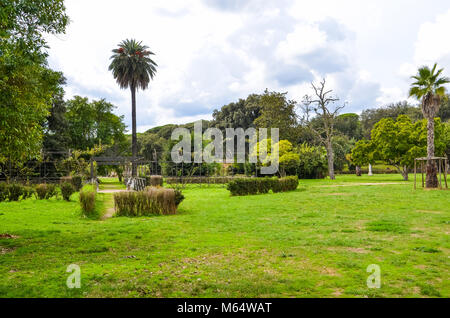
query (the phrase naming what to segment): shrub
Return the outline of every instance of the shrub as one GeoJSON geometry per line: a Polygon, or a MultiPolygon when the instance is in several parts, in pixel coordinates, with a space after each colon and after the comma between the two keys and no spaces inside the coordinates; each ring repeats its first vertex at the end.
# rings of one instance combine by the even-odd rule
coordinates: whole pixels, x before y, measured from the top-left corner
{"type": "Polygon", "coordinates": [[[41,185],[37,185],[35,189],[35,194],[38,200],[44,200],[46,198],[47,194],[47,185],[45,184],[39,184],[41,185]]]}
{"type": "Polygon", "coordinates": [[[294,176],[295,177],[288,177],[279,179],[277,178],[248,178],[236,179],[232,181],[228,184],[227,188],[231,193],[232,196],[239,196],[261,194],[267,194],[271,190],[275,193],[283,192],[292,191],[296,190],[298,186],[298,177],[294,176]]]}
{"type": "Polygon", "coordinates": [[[22,185],[18,184],[10,184],[8,187],[8,195],[9,201],[19,201],[24,192],[24,188],[22,185]]]}
{"type": "Polygon", "coordinates": [[[184,202],[185,197],[180,190],[175,189],[174,192],[175,190],[175,204],[177,208],[180,205],[183,200],[184,202]]]}
{"type": "Polygon", "coordinates": [[[84,190],[80,192],[80,197],[79,195],[80,200],[80,204],[82,211],[83,214],[88,217],[91,217],[95,215],[96,199],[96,192],[92,190],[84,190]]]}
{"type": "Polygon", "coordinates": [[[9,196],[9,192],[8,185],[6,183],[0,182],[0,203],[7,200],[9,196]]]}
{"type": "Polygon", "coordinates": [[[58,189],[56,185],[54,184],[47,184],[47,193],[45,199],[49,200],[50,198],[54,197],[58,198],[58,189]]]}
{"type": "MultiPolygon", "coordinates": [[[[166,215],[175,214],[177,208],[176,191],[173,189],[169,189],[152,187],[148,187],[144,191],[136,192],[126,192],[116,193],[114,197],[116,213],[119,216],[136,216],[159,215],[166,215]]],[[[180,196],[177,200],[182,200],[180,196]]]]}
{"type": "Polygon", "coordinates": [[[326,176],[328,168],[328,163],[327,158],[326,151],[324,147],[320,147],[310,146],[305,143],[299,147],[298,152],[300,156],[300,162],[298,168],[298,176],[303,179],[322,179],[326,176]]]}
{"type": "Polygon", "coordinates": [[[56,185],[54,184],[40,184],[35,187],[35,194],[38,200],[44,200],[44,199],[48,200],[53,197],[58,197],[58,190],[56,185]]]}
{"type": "Polygon", "coordinates": [[[35,189],[33,187],[29,186],[25,186],[24,188],[23,186],[23,192],[22,199],[25,200],[26,200],[32,197],[35,192],[35,189]]]}
{"type": "Polygon", "coordinates": [[[64,200],[69,201],[72,194],[76,192],[74,187],[71,183],[65,182],[61,184],[61,189],[62,195],[64,200]]]}
{"type": "Polygon", "coordinates": [[[79,175],[74,175],[76,176],[72,176],[72,184],[76,192],[78,192],[82,189],[83,185],[83,177],[79,175]]]}
{"type": "Polygon", "coordinates": [[[146,177],[146,182],[147,186],[156,187],[162,187],[163,185],[163,177],[161,176],[157,176],[153,175],[155,176],[150,176],[146,177]]]}

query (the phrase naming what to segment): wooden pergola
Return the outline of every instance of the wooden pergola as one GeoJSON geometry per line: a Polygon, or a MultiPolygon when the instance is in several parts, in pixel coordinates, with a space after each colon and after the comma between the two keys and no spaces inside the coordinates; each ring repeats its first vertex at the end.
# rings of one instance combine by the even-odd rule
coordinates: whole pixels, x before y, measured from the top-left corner
{"type": "Polygon", "coordinates": [[[444,177],[445,189],[448,189],[447,177],[448,165],[448,158],[444,157],[433,157],[431,158],[416,158],[414,161],[414,189],[418,188],[417,187],[417,165],[418,161],[420,163],[420,167],[422,178],[422,188],[425,188],[424,168],[426,165],[425,163],[429,160],[437,161],[436,162],[438,166],[439,180],[439,188],[443,190],[442,180],[442,176],[444,177]]]}

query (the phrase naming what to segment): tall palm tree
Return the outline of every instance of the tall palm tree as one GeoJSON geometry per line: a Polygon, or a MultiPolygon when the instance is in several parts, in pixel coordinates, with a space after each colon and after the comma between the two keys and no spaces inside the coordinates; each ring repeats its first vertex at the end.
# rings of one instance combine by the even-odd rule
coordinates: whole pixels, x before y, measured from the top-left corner
{"type": "Polygon", "coordinates": [[[431,70],[426,66],[419,68],[417,75],[412,77],[415,81],[412,85],[409,93],[410,97],[414,97],[421,101],[422,110],[424,117],[428,120],[427,127],[427,155],[426,178],[426,184],[427,188],[438,188],[437,171],[436,163],[430,159],[435,156],[435,140],[434,136],[435,130],[435,124],[434,120],[441,104],[441,99],[446,95],[446,89],[443,85],[450,83],[450,78],[446,77],[440,77],[443,69],[436,70],[438,65],[436,63],[431,70]]]}
{"type": "Polygon", "coordinates": [[[155,77],[157,64],[149,57],[155,54],[147,49],[148,47],[133,39],[128,39],[123,41],[119,44],[117,49],[112,50],[113,54],[111,57],[112,61],[109,68],[120,87],[120,88],[125,89],[130,88],[132,100],[132,156],[133,160],[132,169],[132,176],[137,177],[137,166],[134,161],[137,157],[137,145],[136,122],[136,90],[140,89],[144,90],[148,88],[150,80],[155,77]]]}

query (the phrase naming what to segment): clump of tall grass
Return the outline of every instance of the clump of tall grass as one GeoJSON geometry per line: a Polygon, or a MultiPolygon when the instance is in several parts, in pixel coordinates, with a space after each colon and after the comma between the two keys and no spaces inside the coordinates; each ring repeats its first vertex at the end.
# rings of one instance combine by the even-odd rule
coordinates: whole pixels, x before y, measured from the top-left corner
{"type": "Polygon", "coordinates": [[[153,187],[147,187],[144,191],[136,192],[122,192],[114,194],[114,198],[116,214],[118,216],[129,216],[134,217],[154,215],[171,215],[176,214],[177,208],[176,193],[174,189],[159,188],[153,187]]]}
{"type": "Polygon", "coordinates": [[[147,186],[156,187],[162,187],[163,185],[163,177],[161,176],[152,175],[154,176],[150,176],[146,177],[146,182],[147,186]]]}
{"type": "Polygon", "coordinates": [[[96,216],[96,191],[94,190],[89,189],[85,189],[80,192],[79,198],[80,200],[80,204],[82,211],[83,215],[90,218],[96,216]]]}

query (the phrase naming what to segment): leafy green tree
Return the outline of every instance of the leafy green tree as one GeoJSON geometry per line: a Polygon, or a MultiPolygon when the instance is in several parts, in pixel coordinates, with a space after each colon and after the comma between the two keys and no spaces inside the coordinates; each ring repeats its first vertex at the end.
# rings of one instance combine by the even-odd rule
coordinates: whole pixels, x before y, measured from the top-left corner
{"type": "Polygon", "coordinates": [[[363,131],[363,136],[367,139],[369,139],[374,125],[384,118],[391,118],[395,120],[398,116],[402,115],[406,115],[414,121],[418,121],[424,119],[420,108],[410,104],[406,101],[401,102],[393,103],[383,107],[372,109],[367,109],[362,112],[360,118],[363,131]]]}
{"type": "MultiPolygon", "coordinates": [[[[358,142],[352,152],[352,159],[355,164],[362,165],[372,163],[376,160],[381,160],[395,167],[402,175],[404,180],[408,180],[408,170],[412,167],[415,158],[426,155],[427,149],[427,122],[424,120],[414,123],[405,115],[400,115],[396,121],[390,118],[386,118],[377,123],[372,131],[372,137],[370,141],[364,140],[358,142]]],[[[442,155],[445,149],[444,130],[444,126],[439,119],[435,119],[436,137],[436,152],[442,155]]]]}
{"type": "Polygon", "coordinates": [[[56,0],[7,0],[0,2],[0,139],[0,162],[10,161],[16,164],[35,158],[39,155],[42,143],[43,131],[42,123],[44,123],[52,102],[52,98],[58,91],[59,82],[61,77],[60,73],[54,72],[47,67],[46,62],[45,44],[44,33],[58,34],[64,32],[68,21],[63,2],[56,0]]]}
{"type": "Polygon", "coordinates": [[[115,106],[107,102],[103,99],[97,101],[89,102],[88,98],[84,98],[76,96],[72,99],[67,101],[66,106],[67,107],[66,118],[68,126],[67,132],[70,139],[69,145],[71,149],[83,150],[90,149],[99,144],[110,145],[119,144],[125,142],[126,138],[124,132],[126,127],[123,121],[123,116],[119,117],[113,113],[115,106]]]}
{"type": "Polygon", "coordinates": [[[447,158],[450,158],[450,122],[448,122],[444,124],[445,126],[444,130],[445,150],[445,154],[447,158]]]}
{"type": "Polygon", "coordinates": [[[62,85],[65,85],[66,80],[62,74],[61,75],[56,93],[53,96],[49,115],[43,125],[44,129],[43,149],[46,153],[50,153],[51,157],[56,159],[64,156],[60,154],[51,154],[51,152],[68,152],[70,140],[68,134],[67,135],[68,123],[66,117],[67,108],[64,99],[64,90],[62,85]]]}
{"type": "Polygon", "coordinates": [[[167,140],[161,137],[158,134],[147,133],[143,134],[138,134],[138,147],[140,156],[141,156],[147,160],[151,160],[152,161],[156,159],[161,159],[161,155],[164,150],[167,140]]]}
{"type": "Polygon", "coordinates": [[[245,100],[241,99],[237,102],[228,104],[224,106],[219,110],[214,110],[213,115],[213,125],[221,130],[225,130],[225,128],[242,128],[245,130],[251,127],[255,127],[255,120],[261,116],[260,95],[253,94],[248,96],[245,100]]]}
{"type": "Polygon", "coordinates": [[[357,142],[351,153],[350,157],[348,158],[356,167],[357,176],[361,176],[360,167],[370,164],[375,164],[374,155],[374,144],[369,140],[364,139],[357,142]]]}
{"type": "Polygon", "coordinates": [[[350,139],[360,140],[363,138],[363,134],[362,125],[360,120],[359,115],[352,113],[345,114],[339,115],[336,119],[334,126],[335,130],[339,133],[346,136],[350,139]]]}
{"type": "MultiPolygon", "coordinates": [[[[136,90],[140,89],[144,90],[148,87],[150,80],[155,77],[157,64],[149,57],[155,54],[147,49],[148,47],[137,41],[132,39],[130,40],[127,39],[120,43],[118,48],[113,50],[112,61],[109,68],[120,87],[120,88],[125,89],[130,88],[132,97],[132,157],[137,159],[137,142],[136,119],[136,90]]],[[[132,174],[133,178],[137,176],[137,165],[133,163],[132,174]]]]}
{"type": "Polygon", "coordinates": [[[287,93],[270,92],[266,89],[265,93],[260,97],[261,115],[253,122],[257,128],[279,128],[280,139],[285,139],[295,143],[296,139],[297,116],[295,112],[296,102],[286,98],[287,93]]]}
{"type": "Polygon", "coordinates": [[[13,47],[25,54],[27,59],[31,59],[36,62],[42,63],[47,54],[41,50],[46,47],[45,34],[57,34],[64,33],[69,20],[65,11],[64,0],[4,0],[0,2],[0,38],[2,39],[1,46],[8,46],[13,47]]]}
{"type": "Polygon", "coordinates": [[[448,94],[444,97],[446,98],[442,98],[442,103],[438,113],[438,117],[440,117],[443,123],[449,120],[450,120],[450,97],[448,94]]]}
{"type": "Polygon", "coordinates": [[[327,173],[327,154],[326,149],[322,146],[313,146],[303,143],[295,151],[299,156],[300,161],[297,170],[298,176],[303,179],[321,179],[325,177],[327,173]]]}
{"type": "Polygon", "coordinates": [[[437,64],[434,64],[432,69],[426,66],[419,68],[417,75],[412,77],[415,81],[412,85],[409,93],[410,97],[414,97],[421,101],[422,111],[424,116],[428,123],[427,126],[427,155],[426,180],[426,188],[438,188],[437,169],[435,162],[431,160],[435,155],[435,119],[442,101],[442,98],[446,96],[446,89],[443,85],[450,83],[450,78],[445,77],[441,77],[443,69],[437,70],[437,64]]]}
{"type": "Polygon", "coordinates": [[[294,152],[293,146],[291,142],[287,140],[280,140],[278,144],[274,144],[272,148],[273,140],[269,138],[259,141],[252,150],[252,154],[257,157],[260,165],[265,166],[269,166],[272,164],[279,164],[279,173],[281,177],[285,177],[287,175],[296,175],[298,164],[299,166],[300,160],[299,155],[294,152]],[[260,158],[260,152],[261,146],[267,150],[267,158],[260,158]]]}
{"type": "Polygon", "coordinates": [[[336,171],[343,171],[346,164],[349,164],[349,161],[347,159],[347,155],[350,154],[355,144],[355,139],[349,139],[347,136],[343,135],[341,136],[334,136],[332,140],[333,147],[333,151],[335,156],[334,161],[334,167],[336,171]]]}

